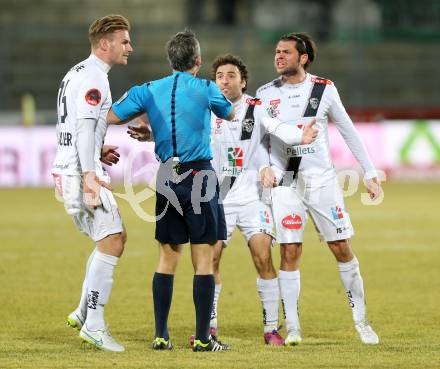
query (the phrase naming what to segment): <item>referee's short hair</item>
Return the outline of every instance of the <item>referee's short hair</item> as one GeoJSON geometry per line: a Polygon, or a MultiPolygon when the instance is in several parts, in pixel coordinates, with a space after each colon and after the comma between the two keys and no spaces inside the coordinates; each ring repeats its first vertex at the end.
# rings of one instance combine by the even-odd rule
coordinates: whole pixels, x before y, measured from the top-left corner
{"type": "Polygon", "coordinates": [[[130,30],[130,24],[128,20],[124,16],[120,15],[107,15],[103,17],[96,20],[90,25],[89,30],[89,39],[91,44],[93,48],[97,46],[100,39],[118,30],[130,30]]]}
{"type": "Polygon", "coordinates": [[[185,29],[184,31],[176,34],[167,42],[166,47],[168,60],[173,70],[180,71],[185,71],[189,70],[194,67],[197,57],[200,56],[200,46],[199,42],[196,38],[194,33],[189,29],[185,29]]]}

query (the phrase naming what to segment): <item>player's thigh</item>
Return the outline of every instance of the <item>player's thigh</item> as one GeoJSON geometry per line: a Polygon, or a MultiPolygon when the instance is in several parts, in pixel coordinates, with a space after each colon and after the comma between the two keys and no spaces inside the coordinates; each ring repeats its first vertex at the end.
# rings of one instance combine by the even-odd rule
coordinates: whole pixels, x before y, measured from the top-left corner
{"type": "Polygon", "coordinates": [[[330,181],[324,186],[313,190],[315,194],[306,201],[308,210],[319,233],[323,240],[327,242],[347,239],[351,238],[354,233],[349,214],[346,210],[342,191],[339,184],[336,179],[330,181]]]}
{"type": "Polygon", "coordinates": [[[272,189],[272,207],[276,233],[276,241],[279,243],[303,243],[304,231],[307,221],[307,213],[301,197],[298,194],[295,188],[289,187],[279,186],[272,189]]]}
{"type": "Polygon", "coordinates": [[[270,206],[259,200],[256,200],[245,205],[239,206],[237,221],[237,225],[248,244],[253,236],[261,234],[268,235],[270,240],[275,237],[274,230],[274,224],[272,210],[270,206]]]}

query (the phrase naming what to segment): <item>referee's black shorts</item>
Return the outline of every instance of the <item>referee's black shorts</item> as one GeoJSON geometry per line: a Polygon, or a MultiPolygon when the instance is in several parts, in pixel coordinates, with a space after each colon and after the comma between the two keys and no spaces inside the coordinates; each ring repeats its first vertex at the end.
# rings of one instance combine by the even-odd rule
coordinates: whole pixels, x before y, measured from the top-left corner
{"type": "Polygon", "coordinates": [[[226,240],[226,226],[225,217],[222,204],[219,204],[219,188],[216,174],[208,160],[194,162],[181,164],[180,172],[183,173],[190,171],[190,174],[180,182],[176,183],[169,181],[167,183],[167,190],[174,192],[182,211],[181,215],[166,194],[156,191],[156,230],[155,237],[160,243],[179,244],[183,244],[189,242],[192,244],[213,244],[220,240],[226,240]],[[207,176],[201,177],[202,173],[209,173],[210,176],[214,176],[215,180],[215,188],[207,189],[208,180],[207,176]],[[198,191],[193,185],[198,172],[199,174],[198,180],[201,185],[201,193],[195,193],[191,195],[192,191],[198,191]],[[203,198],[208,191],[208,196],[213,193],[212,198],[208,201],[198,201],[197,199],[203,198]],[[192,197],[196,199],[196,204],[191,203],[192,197]]]}

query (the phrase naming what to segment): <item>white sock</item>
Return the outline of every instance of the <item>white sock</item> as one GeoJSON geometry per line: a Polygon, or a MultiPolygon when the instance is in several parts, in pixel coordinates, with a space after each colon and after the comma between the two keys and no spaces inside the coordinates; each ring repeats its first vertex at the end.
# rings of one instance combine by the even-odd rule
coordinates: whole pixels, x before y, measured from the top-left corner
{"type": "Polygon", "coordinates": [[[79,304],[77,308],[77,311],[81,312],[82,316],[85,317],[87,316],[87,278],[90,267],[90,265],[97,250],[95,246],[95,248],[90,255],[87,262],[86,267],[85,275],[82,287],[82,292],[79,304]]]}
{"type": "Polygon", "coordinates": [[[217,320],[217,314],[218,316],[217,310],[218,302],[220,293],[222,288],[222,284],[215,284],[215,290],[213,304],[212,313],[211,311],[210,327],[215,328],[217,329],[218,325],[217,320]]]}
{"type": "Polygon", "coordinates": [[[355,255],[352,260],[344,263],[338,262],[338,266],[340,274],[341,280],[346,291],[349,302],[350,307],[352,308],[353,318],[355,322],[358,322],[365,319],[366,312],[364,292],[363,281],[360,273],[359,264],[355,255]]]}
{"type": "Polygon", "coordinates": [[[113,281],[113,272],[119,258],[117,257],[105,254],[97,250],[89,268],[88,281],[88,305],[86,322],[87,328],[93,331],[104,328],[105,327],[104,316],[104,306],[108,301],[112,287],[113,281]]]}
{"type": "Polygon", "coordinates": [[[284,316],[286,325],[287,332],[293,329],[300,330],[300,325],[298,313],[299,310],[298,305],[298,301],[300,293],[300,271],[287,271],[279,270],[279,281],[281,294],[281,298],[284,312],[284,316]]]}
{"type": "Polygon", "coordinates": [[[279,293],[278,278],[267,280],[257,278],[257,289],[263,309],[263,315],[264,333],[271,332],[278,329],[279,300],[279,293]]]}

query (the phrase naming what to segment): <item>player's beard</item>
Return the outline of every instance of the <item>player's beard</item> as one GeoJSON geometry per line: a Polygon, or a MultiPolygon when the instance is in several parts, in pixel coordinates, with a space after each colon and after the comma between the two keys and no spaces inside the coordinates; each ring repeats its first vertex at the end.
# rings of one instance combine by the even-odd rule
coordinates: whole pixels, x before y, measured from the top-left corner
{"type": "Polygon", "coordinates": [[[292,66],[285,69],[278,73],[283,77],[287,77],[286,78],[290,77],[295,76],[300,73],[300,58],[299,56],[295,64],[292,66]]]}

